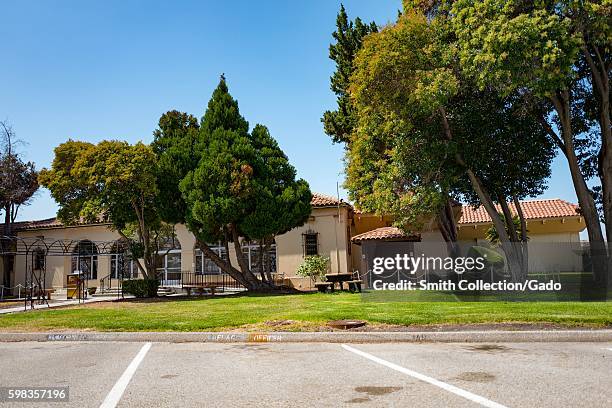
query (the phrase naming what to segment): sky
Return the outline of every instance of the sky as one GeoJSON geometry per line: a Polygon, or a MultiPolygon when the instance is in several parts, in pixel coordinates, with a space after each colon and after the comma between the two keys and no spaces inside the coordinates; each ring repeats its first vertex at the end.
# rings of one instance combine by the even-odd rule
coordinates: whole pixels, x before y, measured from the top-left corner
{"type": "MultiPolygon", "coordinates": [[[[0,119],[11,122],[18,137],[27,143],[20,148],[24,158],[35,162],[38,168],[49,167],[55,147],[69,138],[93,142],[109,139],[150,142],[159,117],[166,111],[174,109],[201,117],[221,74],[225,73],[230,92],[238,101],[241,112],[253,128],[256,123],[266,124],[298,172],[298,176],[308,181],[313,191],[336,196],[336,183],[343,183],[343,146],[333,144],[324,132],[320,119],[324,110],[335,109],[335,97],[328,87],[334,64],[327,56],[340,0],[271,1],[50,1],[4,2],[0,27],[0,119]]],[[[401,0],[343,0],[350,18],[357,17],[383,25],[392,22],[401,6],[401,0]]],[[[567,164],[557,156],[548,188],[541,198],[560,198],[576,203],[567,164]]],[[[40,189],[30,206],[20,209],[19,221],[54,217],[58,207],[45,189],[40,189]]],[[[340,196],[346,199],[346,192],[340,188],[340,196]]]]}

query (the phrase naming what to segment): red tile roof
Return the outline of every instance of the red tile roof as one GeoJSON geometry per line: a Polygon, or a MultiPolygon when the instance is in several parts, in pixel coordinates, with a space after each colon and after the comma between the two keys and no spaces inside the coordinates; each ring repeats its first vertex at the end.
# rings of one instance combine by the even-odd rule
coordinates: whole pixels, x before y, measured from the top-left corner
{"type": "MultiPolygon", "coordinates": [[[[64,224],[60,220],[55,217],[41,220],[16,222],[14,225],[15,231],[24,230],[44,229],[53,228],[63,228],[64,224]]],[[[332,207],[338,206],[339,200],[333,197],[318,193],[313,193],[311,203],[313,207],[332,207]]],[[[97,223],[81,223],[75,224],[79,226],[101,224],[105,223],[101,221],[97,223]]],[[[340,199],[340,205],[349,205],[349,204],[340,199]]]]}
{"type": "Polygon", "coordinates": [[[358,243],[367,240],[420,240],[420,235],[413,235],[411,236],[406,234],[396,227],[382,227],[354,236],[352,239],[353,242],[358,243]]]}
{"type": "MultiPolygon", "coordinates": [[[[578,216],[580,215],[578,206],[560,199],[547,199],[545,200],[536,200],[522,201],[521,206],[526,219],[533,219],[556,218],[578,216]]],[[[463,224],[488,223],[492,221],[483,206],[476,208],[469,206],[463,206],[462,215],[458,223],[463,224]]],[[[512,214],[516,216],[516,210],[514,204],[509,204],[512,214]]],[[[501,213],[501,208],[496,206],[497,210],[501,213]]]]}
{"type": "Polygon", "coordinates": [[[101,220],[97,222],[92,223],[80,222],[74,225],[66,226],[58,219],[56,217],[50,218],[41,220],[27,221],[18,222],[14,223],[14,228],[16,231],[31,230],[42,229],[61,228],[75,226],[85,226],[92,225],[109,224],[101,220]]]}
{"type": "Polygon", "coordinates": [[[312,193],[311,205],[314,207],[328,207],[342,205],[349,205],[342,200],[338,201],[338,199],[334,197],[318,193],[312,193]]]}

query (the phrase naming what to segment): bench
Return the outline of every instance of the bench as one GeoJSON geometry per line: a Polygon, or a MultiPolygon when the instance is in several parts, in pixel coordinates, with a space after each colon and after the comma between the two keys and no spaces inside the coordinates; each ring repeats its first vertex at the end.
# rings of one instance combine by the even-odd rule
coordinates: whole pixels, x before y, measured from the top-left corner
{"type": "Polygon", "coordinates": [[[329,290],[328,289],[332,292],[334,291],[334,283],[332,282],[322,282],[320,283],[315,283],[315,286],[319,292],[325,293],[329,290]]]}
{"type": "Polygon", "coordinates": [[[191,296],[191,291],[193,290],[197,291],[200,295],[204,294],[205,289],[209,289],[212,296],[214,296],[216,292],[218,285],[214,284],[203,284],[201,285],[184,285],[183,288],[187,290],[188,297],[189,296],[191,296]]]}
{"type": "Polygon", "coordinates": [[[353,280],[351,281],[347,281],[348,287],[348,288],[351,293],[360,292],[362,291],[362,281],[360,280],[353,280]]]}

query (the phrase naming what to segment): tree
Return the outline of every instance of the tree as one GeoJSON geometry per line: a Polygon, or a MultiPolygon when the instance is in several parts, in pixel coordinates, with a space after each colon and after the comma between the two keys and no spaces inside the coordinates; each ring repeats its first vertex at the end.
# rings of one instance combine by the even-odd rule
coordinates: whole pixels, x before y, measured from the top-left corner
{"type": "MultiPolygon", "coordinates": [[[[345,7],[341,5],[336,24],[337,30],[332,34],[335,41],[329,48],[329,56],[336,64],[336,70],[331,78],[331,89],[337,96],[337,103],[338,107],[336,111],[326,111],[322,119],[325,131],[335,143],[344,143],[348,149],[351,140],[351,136],[357,123],[355,108],[349,94],[350,77],[355,71],[354,63],[355,57],[360,48],[365,37],[378,32],[378,28],[374,22],[367,25],[359,18],[349,22],[345,7]]],[[[457,227],[453,205],[454,201],[448,196],[438,192],[428,195],[429,199],[435,199],[436,204],[430,203],[430,208],[436,207],[438,209],[435,217],[439,228],[452,254],[458,254],[459,248],[457,244],[457,227]]],[[[407,212],[402,208],[396,208],[393,212],[400,225],[406,226],[415,220],[406,218],[407,212]]],[[[389,206],[384,211],[389,214],[389,206]]],[[[416,204],[416,199],[411,201],[416,204]]]]}
{"type": "Polygon", "coordinates": [[[353,62],[356,54],[360,48],[364,37],[371,33],[376,33],[378,29],[375,23],[365,24],[358,18],[350,22],[343,4],[341,6],[336,22],[337,29],[332,35],[336,42],[329,47],[329,58],[336,63],[336,70],[330,79],[331,83],[331,90],[337,95],[337,110],[325,112],[321,120],[324,124],[324,130],[332,139],[336,143],[347,143],[356,123],[353,106],[348,91],[350,77],[354,70],[353,62]]]}
{"type": "MultiPolygon", "coordinates": [[[[4,220],[3,229],[0,233],[6,237],[10,237],[14,234],[13,226],[21,206],[28,205],[38,188],[37,173],[33,162],[24,162],[17,153],[16,147],[20,142],[17,138],[10,124],[0,121],[0,213],[4,211],[4,220]]],[[[13,256],[3,255],[3,269],[2,286],[12,287],[11,277],[13,265],[13,256]]]]}
{"type": "Polygon", "coordinates": [[[581,135],[586,135],[586,144],[593,146],[588,139],[594,134],[591,122],[599,123],[600,129],[596,145],[599,150],[594,159],[585,162],[596,163],[601,186],[601,199],[608,243],[612,243],[612,138],[610,127],[609,87],[611,30],[610,3],[605,1],[545,1],[529,2],[502,0],[485,1],[461,0],[453,2],[450,12],[457,37],[463,70],[472,76],[480,87],[494,87],[504,95],[519,91],[529,100],[533,115],[543,123],[550,137],[566,157],[579,203],[587,228],[593,260],[595,279],[604,287],[609,279],[608,268],[612,273],[612,258],[607,253],[593,192],[587,184],[589,172],[585,170],[582,154],[585,142],[581,135]]]}
{"type": "Polygon", "coordinates": [[[158,138],[154,144],[158,150],[160,163],[180,163],[173,175],[184,203],[184,211],[174,202],[166,202],[171,207],[166,213],[174,212],[174,218],[183,220],[196,238],[198,247],[224,272],[231,276],[250,290],[267,290],[273,284],[270,273],[269,261],[263,255],[273,242],[275,236],[304,223],[310,214],[311,193],[305,180],[296,180],[296,172],[265,126],[257,125],[250,134],[248,122],[240,115],[237,103],[228,92],[226,81],[223,75],[212,96],[195,137],[192,124],[186,127],[181,124],[190,123],[190,115],[173,113],[171,117],[183,119],[163,122],[172,124],[164,130],[160,119],[160,134],[178,136],[158,138]],[[261,280],[254,274],[241,249],[241,240],[256,240],[260,245],[262,256],[260,263],[267,266],[261,270],[261,280]],[[228,250],[230,243],[234,245],[239,267],[234,267],[229,259],[222,259],[208,245],[212,242],[221,242],[228,250]],[[163,147],[157,147],[167,142],[163,147]]]}
{"type": "Polygon", "coordinates": [[[391,208],[395,214],[410,213],[409,223],[429,217],[439,211],[448,194],[470,199],[484,206],[499,234],[513,279],[521,279],[525,273],[522,252],[506,229],[505,223],[496,210],[495,204],[505,205],[508,194],[520,197],[536,194],[543,189],[553,155],[540,123],[522,115],[516,94],[503,98],[490,89],[478,90],[458,69],[455,40],[445,17],[426,18],[419,10],[407,9],[399,18],[396,24],[366,38],[356,60],[350,88],[359,120],[348,154],[348,185],[357,201],[370,208],[391,208]],[[500,164],[510,163],[517,168],[507,172],[500,164]],[[364,150],[371,152],[363,157],[364,150]]]}
{"type": "MultiPolygon", "coordinates": [[[[494,227],[492,225],[485,233],[485,237],[490,243],[498,245],[500,242],[499,235],[494,227]]],[[[521,222],[518,216],[513,216],[512,221],[513,229],[515,234],[522,234],[521,222]]],[[[499,215],[505,220],[505,216],[503,213],[499,215]]],[[[507,230],[510,235],[511,231],[507,228],[507,230]]]]}
{"type": "Polygon", "coordinates": [[[258,241],[262,279],[272,284],[271,268],[269,256],[270,248],[275,236],[282,234],[306,221],[311,213],[311,203],[312,196],[308,184],[302,179],[296,180],[296,170],[289,162],[287,157],[270,134],[268,128],[258,124],[253,129],[251,133],[252,144],[258,153],[258,165],[255,169],[257,180],[256,192],[250,212],[246,215],[241,223],[241,230],[245,236],[258,241]]]}
{"type": "Polygon", "coordinates": [[[305,257],[304,262],[300,264],[296,272],[298,276],[299,276],[311,279],[313,286],[317,280],[324,281],[329,270],[329,265],[330,261],[329,257],[326,257],[318,255],[313,255],[305,257]]]}
{"type": "Polygon", "coordinates": [[[129,243],[132,256],[142,274],[148,279],[155,279],[158,255],[159,250],[168,234],[168,226],[162,223],[156,206],[159,191],[157,185],[157,158],[152,148],[140,142],[134,145],[118,141],[102,141],[96,145],[89,143],[70,140],[55,148],[55,157],[50,169],[42,169],[39,180],[42,185],[49,189],[53,197],[59,205],[58,217],[68,225],[84,222],[97,222],[103,220],[110,222],[113,228],[129,243]]]}
{"type": "Polygon", "coordinates": [[[157,157],[157,183],[159,191],[156,206],[162,219],[172,224],[185,223],[184,217],[187,211],[186,205],[179,189],[179,182],[187,173],[197,165],[197,157],[195,151],[199,129],[199,122],[195,116],[173,110],[163,114],[159,120],[157,129],[153,132],[154,138],[151,146],[157,157]]]}

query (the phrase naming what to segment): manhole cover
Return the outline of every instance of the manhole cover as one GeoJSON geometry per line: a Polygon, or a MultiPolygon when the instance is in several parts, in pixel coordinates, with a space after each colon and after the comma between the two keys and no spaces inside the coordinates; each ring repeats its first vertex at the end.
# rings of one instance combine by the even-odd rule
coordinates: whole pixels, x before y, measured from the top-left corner
{"type": "Polygon", "coordinates": [[[367,323],[365,321],[357,320],[334,320],[336,321],[332,321],[328,322],[328,326],[339,329],[349,329],[363,326],[367,323]]]}

